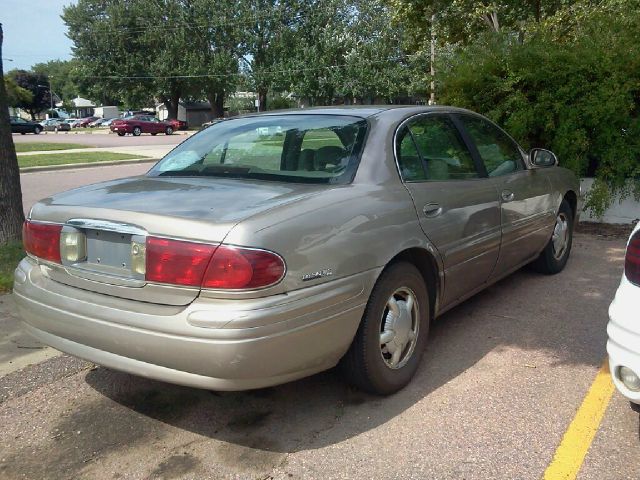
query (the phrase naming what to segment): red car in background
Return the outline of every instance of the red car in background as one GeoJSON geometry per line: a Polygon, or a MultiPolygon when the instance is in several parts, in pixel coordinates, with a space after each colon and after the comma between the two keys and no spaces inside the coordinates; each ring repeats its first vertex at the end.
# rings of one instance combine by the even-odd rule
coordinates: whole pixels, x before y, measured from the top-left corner
{"type": "Polygon", "coordinates": [[[92,116],[88,117],[77,120],[73,122],[72,127],[76,128],[78,127],[87,128],[90,123],[96,120],[98,120],[98,117],[92,116]]]}
{"type": "Polygon", "coordinates": [[[168,119],[164,121],[170,124],[171,124],[174,129],[174,131],[181,130],[187,130],[188,128],[188,123],[185,121],[180,120],[176,119],[168,119]]]}
{"type": "Polygon", "coordinates": [[[154,117],[142,115],[137,115],[122,119],[118,119],[113,121],[110,126],[110,130],[116,133],[120,136],[130,133],[135,136],[139,136],[143,133],[150,133],[151,135],[155,135],[159,133],[165,133],[166,135],[170,135],[175,131],[175,127],[171,124],[167,122],[161,121],[154,117]]]}

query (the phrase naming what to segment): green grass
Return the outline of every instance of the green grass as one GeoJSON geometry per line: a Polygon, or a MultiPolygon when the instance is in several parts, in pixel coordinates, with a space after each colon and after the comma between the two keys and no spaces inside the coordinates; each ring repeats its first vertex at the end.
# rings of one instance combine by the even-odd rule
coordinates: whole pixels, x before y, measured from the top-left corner
{"type": "Polygon", "coordinates": [[[53,154],[24,155],[18,156],[18,163],[20,167],[46,166],[79,163],[89,163],[111,161],[146,158],[150,158],[145,156],[108,152],[73,152],[75,153],[53,154]]]}
{"type": "Polygon", "coordinates": [[[15,143],[16,153],[39,151],[64,150],[71,149],[75,149],[92,148],[91,146],[79,144],[71,143],[48,143],[43,142],[39,143],[15,143]]]}
{"type": "Polygon", "coordinates": [[[13,284],[13,273],[16,267],[25,254],[21,243],[15,242],[7,244],[0,245],[0,293],[11,291],[10,290],[13,284]]]}

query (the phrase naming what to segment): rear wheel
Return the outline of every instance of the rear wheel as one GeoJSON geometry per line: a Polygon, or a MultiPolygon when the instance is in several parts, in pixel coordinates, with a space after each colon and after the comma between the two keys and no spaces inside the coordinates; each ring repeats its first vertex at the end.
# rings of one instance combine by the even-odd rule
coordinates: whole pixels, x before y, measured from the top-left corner
{"type": "Polygon", "coordinates": [[[573,226],[573,212],[567,201],[563,200],[558,211],[552,235],[547,245],[540,255],[531,265],[536,271],[547,274],[556,274],[563,270],[568,260],[572,246],[573,226]]]}
{"type": "Polygon", "coordinates": [[[35,127],[34,130],[34,134],[36,134],[36,135],[41,133],[42,129],[39,127],[35,127]]]}
{"type": "Polygon", "coordinates": [[[166,135],[172,135],[173,133],[173,128],[171,127],[167,127],[165,131],[166,135]]]}
{"type": "Polygon", "coordinates": [[[426,285],[420,273],[411,263],[399,262],[388,267],[378,280],[371,294],[362,320],[350,349],[342,360],[342,368],[348,380],[357,387],[371,393],[386,395],[396,392],[407,385],[417,370],[427,339],[429,327],[429,303],[426,285]]]}
{"type": "Polygon", "coordinates": [[[135,136],[140,136],[142,132],[143,131],[139,128],[141,127],[134,127],[132,134],[135,136]]]}
{"type": "Polygon", "coordinates": [[[121,131],[117,132],[117,135],[120,136],[125,136],[125,132],[119,132],[121,131]]]}

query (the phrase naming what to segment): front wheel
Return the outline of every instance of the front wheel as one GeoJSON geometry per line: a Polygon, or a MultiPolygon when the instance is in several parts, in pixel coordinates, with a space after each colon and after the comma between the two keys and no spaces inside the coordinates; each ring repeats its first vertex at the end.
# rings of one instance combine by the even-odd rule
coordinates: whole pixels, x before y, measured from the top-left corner
{"type": "Polygon", "coordinates": [[[39,127],[35,127],[34,130],[34,134],[40,134],[40,133],[42,129],[39,127]]]}
{"type": "Polygon", "coordinates": [[[342,368],[349,382],[362,390],[376,394],[386,395],[394,393],[407,385],[417,370],[427,339],[429,327],[429,299],[426,286],[422,276],[415,266],[406,262],[399,262],[387,267],[375,285],[368,302],[362,320],[350,349],[342,360],[342,368]]]}
{"type": "Polygon", "coordinates": [[[167,127],[165,131],[166,135],[172,135],[173,133],[173,128],[171,127],[167,127]]]}
{"type": "Polygon", "coordinates": [[[117,135],[120,136],[125,136],[125,132],[117,132],[117,135]]]}
{"type": "Polygon", "coordinates": [[[142,132],[140,127],[135,127],[133,130],[132,134],[135,136],[140,136],[142,132]]]}
{"type": "Polygon", "coordinates": [[[531,265],[538,272],[546,274],[556,274],[563,270],[568,260],[572,246],[573,226],[573,212],[567,201],[563,200],[558,211],[552,235],[548,243],[537,259],[531,265]]]}

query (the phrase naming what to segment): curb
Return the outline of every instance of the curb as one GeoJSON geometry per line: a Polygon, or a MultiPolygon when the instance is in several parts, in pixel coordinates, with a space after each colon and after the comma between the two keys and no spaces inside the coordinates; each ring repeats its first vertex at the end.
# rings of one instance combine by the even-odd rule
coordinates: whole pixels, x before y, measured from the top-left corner
{"type": "Polygon", "coordinates": [[[142,159],[116,160],[98,162],[78,163],[53,165],[26,167],[20,168],[20,173],[33,173],[49,171],[73,169],[78,168],[86,168],[117,165],[132,164],[154,163],[160,160],[157,158],[146,158],[142,159]]]}

